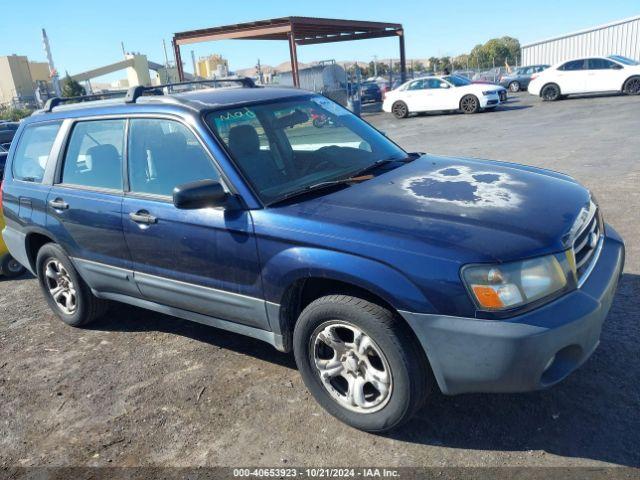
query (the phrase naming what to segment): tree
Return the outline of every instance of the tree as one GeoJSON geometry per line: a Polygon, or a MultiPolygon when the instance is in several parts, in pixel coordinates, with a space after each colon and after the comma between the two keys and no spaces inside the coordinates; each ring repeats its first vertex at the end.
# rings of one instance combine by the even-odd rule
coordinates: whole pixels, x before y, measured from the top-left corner
{"type": "Polygon", "coordinates": [[[29,116],[33,112],[29,109],[13,108],[7,108],[0,110],[0,120],[7,121],[19,121],[24,118],[29,116]]]}
{"type": "Polygon", "coordinates": [[[86,94],[86,89],[75,80],[71,78],[68,72],[66,76],[62,81],[62,93],[61,91],[63,97],[72,97],[81,96],[86,94]]]}

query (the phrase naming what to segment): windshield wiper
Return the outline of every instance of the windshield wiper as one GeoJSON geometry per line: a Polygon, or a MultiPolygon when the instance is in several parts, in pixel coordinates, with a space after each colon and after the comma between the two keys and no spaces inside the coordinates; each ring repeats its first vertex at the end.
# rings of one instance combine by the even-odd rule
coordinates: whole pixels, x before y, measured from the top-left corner
{"type": "Polygon", "coordinates": [[[356,175],[334,180],[320,182],[306,186],[298,190],[289,193],[268,204],[270,206],[281,202],[319,190],[330,187],[362,181],[368,180],[374,177],[372,175],[356,175]]]}
{"type": "Polygon", "coordinates": [[[403,158],[391,157],[378,160],[372,164],[346,177],[333,180],[324,181],[309,185],[285,195],[268,204],[273,205],[311,192],[330,187],[358,182],[368,180],[375,176],[367,173],[385,164],[396,162],[400,162],[407,163],[414,160],[421,155],[409,154],[403,158]]]}

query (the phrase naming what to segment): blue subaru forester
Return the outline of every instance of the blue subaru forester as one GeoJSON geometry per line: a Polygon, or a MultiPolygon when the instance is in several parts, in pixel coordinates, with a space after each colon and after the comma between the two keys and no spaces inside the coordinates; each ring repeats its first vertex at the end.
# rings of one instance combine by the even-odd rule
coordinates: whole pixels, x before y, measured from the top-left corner
{"type": "Polygon", "coordinates": [[[284,352],[292,350],[305,383],[320,404],[341,420],[362,430],[384,432],[406,421],[424,402],[434,384],[446,395],[468,392],[517,392],[544,388],[557,383],[582,364],[595,349],[624,264],[624,244],[614,228],[604,223],[601,211],[588,190],[566,175],[521,165],[407,153],[375,129],[326,97],[295,89],[257,87],[245,81],[246,88],[230,85],[170,94],[168,89],[133,88],[126,97],[64,105],[58,99],[22,122],[8,156],[2,198],[6,223],[3,235],[12,255],[34,273],[51,308],[67,325],[82,326],[106,312],[110,301],[119,301],[261,339],[284,352]],[[321,128],[311,120],[320,116],[330,119],[321,128]]]}

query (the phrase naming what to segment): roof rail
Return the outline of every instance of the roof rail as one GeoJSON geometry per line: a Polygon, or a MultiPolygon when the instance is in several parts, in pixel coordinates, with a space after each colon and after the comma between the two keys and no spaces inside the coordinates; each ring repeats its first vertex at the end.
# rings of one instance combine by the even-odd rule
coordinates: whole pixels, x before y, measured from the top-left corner
{"type": "Polygon", "coordinates": [[[113,97],[126,95],[127,91],[123,90],[115,91],[71,97],[52,97],[47,100],[43,108],[43,112],[51,112],[55,107],[64,103],[74,103],[86,101],[100,100],[113,97]]]}
{"type": "Polygon", "coordinates": [[[125,103],[135,103],[138,98],[146,92],[153,92],[152,94],[160,95],[164,94],[163,89],[167,88],[169,90],[179,86],[205,84],[228,83],[238,83],[245,88],[255,88],[257,87],[253,79],[246,77],[221,77],[221,78],[202,80],[197,80],[163,84],[152,86],[135,86],[128,89],[125,98],[125,103]]]}
{"type": "Polygon", "coordinates": [[[147,92],[153,95],[164,95],[164,89],[170,90],[176,87],[187,85],[226,83],[237,83],[246,88],[257,88],[255,82],[250,77],[223,77],[214,79],[189,81],[163,84],[151,86],[144,86],[140,85],[131,87],[127,90],[121,90],[102,93],[71,97],[55,97],[48,99],[43,108],[43,112],[50,113],[55,107],[65,103],[72,103],[97,100],[120,96],[124,97],[125,103],[135,103],[138,98],[147,92]]]}

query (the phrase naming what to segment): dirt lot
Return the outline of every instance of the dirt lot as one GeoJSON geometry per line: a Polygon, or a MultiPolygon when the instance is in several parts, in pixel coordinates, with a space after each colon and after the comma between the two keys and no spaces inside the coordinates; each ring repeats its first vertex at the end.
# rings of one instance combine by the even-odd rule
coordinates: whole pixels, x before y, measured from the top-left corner
{"type": "Polygon", "coordinates": [[[131,307],[117,306],[107,318],[87,329],[67,328],[49,311],[32,277],[0,283],[0,466],[64,465],[265,466],[395,466],[612,465],[640,466],[640,171],[640,98],[610,97],[571,99],[548,105],[522,93],[495,112],[468,116],[457,114],[423,116],[400,121],[378,113],[366,118],[408,150],[510,160],[571,173],[596,193],[607,219],[625,238],[628,250],[627,266],[597,352],[580,370],[549,391],[515,395],[433,396],[415,421],[388,437],[357,432],[325,414],[305,390],[291,357],[257,341],[131,307]]]}

